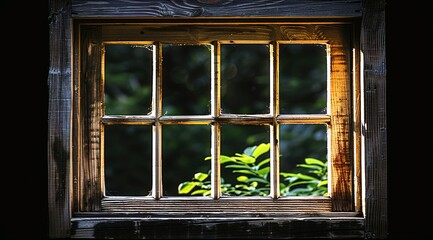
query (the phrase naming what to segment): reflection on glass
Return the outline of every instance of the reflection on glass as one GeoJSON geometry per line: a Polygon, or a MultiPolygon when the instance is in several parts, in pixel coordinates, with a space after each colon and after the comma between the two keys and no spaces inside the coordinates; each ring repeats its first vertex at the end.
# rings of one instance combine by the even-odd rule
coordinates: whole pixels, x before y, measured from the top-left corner
{"type": "Polygon", "coordinates": [[[152,150],[151,146],[152,134],[152,126],[109,125],[105,127],[105,143],[104,152],[105,158],[104,162],[105,168],[105,191],[106,195],[115,196],[146,196],[150,193],[152,186],[152,150]]]}
{"type": "Polygon", "coordinates": [[[245,125],[222,125],[221,128],[221,186],[223,196],[269,196],[269,150],[263,150],[261,155],[254,149],[261,144],[269,146],[269,126],[245,125]],[[229,161],[226,160],[229,156],[229,161]]]}
{"type": "Polygon", "coordinates": [[[294,125],[280,125],[280,171],[282,174],[280,180],[281,196],[323,196],[327,191],[327,126],[319,124],[308,125],[306,124],[296,124],[294,125]],[[307,175],[316,179],[304,178],[298,176],[286,175],[283,173],[291,173],[307,175]],[[316,159],[326,164],[307,164],[317,160],[306,161],[306,158],[316,159]]]}
{"type": "Polygon", "coordinates": [[[210,125],[165,125],[162,130],[163,134],[163,151],[162,155],[163,175],[163,195],[168,196],[173,196],[178,195],[178,187],[181,182],[190,181],[196,173],[200,173],[209,174],[207,181],[210,181],[210,160],[205,160],[206,156],[210,156],[210,125]]]}
{"type": "Polygon", "coordinates": [[[231,44],[229,45],[221,45],[221,104],[223,113],[250,114],[256,114],[269,113],[270,92],[270,72],[269,63],[270,55],[268,45],[263,45],[245,44],[239,45],[231,44]]]}
{"type": "Polygon", "coordinates": [[[292,44],[280,44],[279,60],[280,62],[279,68],[280,90],[280,113],[285,114],[326,113],[327,75],[327,68],[326,45],[292,44]]]}
{"type": "Polygon", "coordinates": [[[163,84],[163,115],[179,115],[198,114],[205,115],[209,114],[210,110],[211,58],[210,46],[200,45],[163,45],[163,84]]]}
{"type": "Polygon", "coordinates": [[[152,84],[152,74],[153,70],[152,59],[152,48],[148,45],[114,45],[105,45],[105,97],[104,101],[105,107],[105,114],[109,115],[136,114],[148,114],[151,110],[152,84]]]}

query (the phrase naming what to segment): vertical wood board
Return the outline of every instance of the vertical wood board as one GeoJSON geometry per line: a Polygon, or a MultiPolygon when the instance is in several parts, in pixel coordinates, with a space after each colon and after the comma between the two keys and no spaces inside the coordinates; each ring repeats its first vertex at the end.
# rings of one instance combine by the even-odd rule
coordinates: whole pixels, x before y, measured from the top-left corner
{"type": "Polygon", "coordinates": [[[49,43],[49,66],[48,83],[49,91],[48,114],[48,182],[48,220],[49,226],[48,233],[51,238],[63,238],[69,236],[70,226],[70,163],[70,157],[71,91],[71,54],[70,1],[66,0],[48,1],[49,13],[48,25],[50,34],[49,43]]]}

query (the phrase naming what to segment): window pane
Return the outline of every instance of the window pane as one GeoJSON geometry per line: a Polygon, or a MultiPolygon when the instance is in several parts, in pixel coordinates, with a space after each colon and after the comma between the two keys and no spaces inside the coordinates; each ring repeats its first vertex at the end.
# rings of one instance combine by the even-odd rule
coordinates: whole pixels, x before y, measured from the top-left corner
{"type": "Polygon", "coordinates": [[[146,114],[151,111],[152,83],[152,48],[148,45],[106,45],[105,60],[105,114],[146,114]]]}
{"type": "Polygon", "coordinates": [[[280,169],[281,175],[280,184],[282,196],[313,196],[324,195],[327,191],[327,186],[326,182],[321,182],[327,179],[327,164],[322,165],[317,163],[317,159],[326,164],[327,160],[327,130],[326,125],[310,125],[297,124],[293,125],[280,125],[280,169]],[[287,173],[304,174],[301,176],[285,175],[287,173]],[[316,178],[317,181],[310,178],[302,178],[305,175],[316,178]],[[316,160],[305,160],[308,158],[312,158],[316,160]],[[319,183],[324,185],[318,186],[319,183]]]}
{"type": "MultiPolygon", "coordinates": [[[[201,177],[206,175],[203,174],[209,174],[206,179],[203,179],[203,183],[209,181],[209,187],[210,185],[210,160],[205,160],[206,156],[210,156],[210,125],[165,125],[162,130],[163,134],[163,154],[162,158],[163,172],[163,195],[175,196],[176,195],[186,195],[184,194],[178,194],[178,190],[179,184],[196,179],[193,179],[196,173],[202,173],[201,177]]],[[[197,188],[195,190],[188,193],[187,195],[191,195],[197,188]]]]}
{"type": "Polygon", "coordinates": [[[287,114],[326,113],[327,77],[327,64],[326,45],[288,44],[281,44],[279,56],[280,58],[279,72],[280,80],[280,113],[287,114]]]}
{"type": "Polygon", "coordinates": [[[265,149],[269,141],[269,126],[245,125],[223,125],[221,128],[221,178],[222,192],[223,196],[265,196],[269,195],[270,186],[269,185],[269,160],[269,149],[265,149]],[[259,144],[265,144],[261,146],[262,151],[254,151],[259,144]]]}
{"type": "Polygon", "coordinates": [[[152,186],[152,178],[151,174],[152,164],[152,152],[151,148],[152,130],[151,126],[137,126],[115,125],[105,126],[105,169],[105,187],[106,195],[110,195],[114,196],[125,195],[138,196],[136,195],[146,196],[150,193],[152,186]]]}
{"type": "Polygon", "coordinates": [[[221,104],[223,113],[254,114],[269,113],[270,93],[270,77],[269,62],[270,55],[268,45],[263,45],[245,44],[239,45],[232,44],[228,45],[221,45],[221,104]]]}
{"type": "Polygon", "coordinates": [[[200,45],[163,45],[163,72],[162,76],[163,80],[162,84],[163,88],[163,115],[176,115],[199,114],[206,115],[210,113],[210,108],[211,60],[211,55],[210,46],[200,45]]]}

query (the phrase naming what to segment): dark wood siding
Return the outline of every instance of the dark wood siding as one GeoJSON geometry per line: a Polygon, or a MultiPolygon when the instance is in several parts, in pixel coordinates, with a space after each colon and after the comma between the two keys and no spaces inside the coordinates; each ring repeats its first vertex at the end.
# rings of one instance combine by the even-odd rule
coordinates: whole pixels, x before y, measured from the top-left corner
{"type": "Polygon", "coordinates": [[[312,17],[324,16],[329,17],[360,17],[361,13],[360,8],[361,0],[348,1],[342,0],[326,1],[316,0],[307,2],[303,0],[261,0],[257,1],[209,0],[158,1],[140,1],[136,0],[128,1],[115,0],[107,1],[73,0],[72,11],[73,17],[81,17],[85,18],[92,17],[171,17],[209,17],[213,16],[220,17],[303,17],[307,16],[312,17]]]}
{"type": "Polygon", "coordinates": [[[70,2],[61,0],[57,1],[49,1],[50,10],[49,25],[50,36],[49,43],[50,47],[48,83],[49,91],[48,114],[48,192],[49,218],[49,236],[55,238],[63,238],[69,236],[70,224],[70,170],[70,155],[71,147],[70,143],[72,99],[71,90],[72,77],[71,72],[71,31],[70,2]]]}
{"type": "Polygon", "coordinates": [[[73,230],[72,235],[73,238],[95,238],[99,239],[106,238],[135,239],[213,239],[221,238],[226,239],[343,239],[364,239],[364,221],[363,217],[351,218],[334,216],[332,219],[322,216],[307,218],[298,217],[290,218],[274,216],[270,217],[259,217],[239,218],[235,216],[229,219],[220,217],[204,218],[199,216],[182,218],[170,218],[154,216],[151,218],[113,218],[107,217],[75,219],[72,223],[73,230]]]}
{"type": "Polygon", "coordinates": [[[387,194],[387,138],[386,133],[387,129],[386,122],[386,62],[385,39],[385,1],[378,1],[371,0],[367,1],[363,1],[363,8],[365,13],[362,19],[361,38],[361,51],[364,56],[364,87],[364,117],[362,126],[365,144],[365,148],[364,152],[365,156],[365,203],[366,225],[366,236],[373,238],[386,238],[388,230],[387,194]]]}

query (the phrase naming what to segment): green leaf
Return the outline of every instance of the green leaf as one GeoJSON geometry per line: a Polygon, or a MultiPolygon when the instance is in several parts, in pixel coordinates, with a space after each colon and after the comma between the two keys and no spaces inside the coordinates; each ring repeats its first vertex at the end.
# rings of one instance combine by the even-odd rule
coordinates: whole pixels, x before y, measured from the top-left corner
{"type": "Polygon", "coordinates": [[[197,186],[198,183],[196,182],[186,182],[179,184],[178,189],[178,193],[181,194],[188,194],[193,188],[197,186]]]}
{"type": "Polygon", "coordinates": [[[328,184],[328,180],[324,180],[324,181],[319,182],[317,186],[318,187],[324,186],[328,184]]]}
{"type": "Polygon", "coordinates": [[[235,187],[236,189],[249,190],[249,186],[247,184],[241,183],[243,184],[239,184],[235,185],[235,187]]]}
{"type": "Polygon", "coordinates": [[[209,175],[208,174],[199,172],[200,173],[195,173],[194,176],[194,178],[200,181],[201,182],[205,180],[209,175]]]}
{"type": "Polygon", "coordinates": [[[290,188],[291,187],[298,185],[307,184],[315,183],[315,181],[311,180],[313,181],[301,181],[290,184],[290,188]]]}
{"type": "Polygon", "coordinates": [[[305,162],[308,164],[313,164],[322,166],[326,166],[326,164],[320,160],[313,158],[305,158],[305,162]]]}
{"type": "Polygon", "coordinates": [[[312,169],[314,169],[321,170],[323,167],[315,165],[299,164],[296,165],[299,167],[307,168],[312,169]]]}
{"type": "Polygon", "coordinates": [[[298,175],[294,173],[290,173],[280,172],[280,175],[286,178],[287,177],[295,177],[298,175]]]}
{"type": "Polygon", "coordinates": [[[269,184],[269,181],[266,180],[261,178],[249,178],[247,182],[252,182],[254,181],[266,184],[269,184]]]}
{"type": "Polygon", "coordinates": [[[297,177],[300,179],[305,180],[317,180],[319,179],[306,175],[301,173],[297,173],[296,176],[297,177]]]}
{"type": "Polygon", "coordinates": [[[238,178],[237,176],[237,181],[242,182],[247,182],[249,178],[246,176],[239,176],[238,178]]]}
{"type": "Polygon", "coordinates": [[[236,160],[238,160],[246,164],[251,164],[255,163],[256,159],[250,156],[248,156],[244,154],[236,154],[236,156],[231,157],[236,160]]]}
{"type": "Polygon", "coordinates": [[[207,196],[211,194],[211,190],[199,189],[201,190],[197,190],[191,193],[191,195],[200,195],[207,196]]]}
{"type": "Polygon", "coordinates": [[[261,166],[265,164],[270,162],[270,158],[268,158],[262,161],[258,164],[256,166],[260,167],[261,166]]]}
{"type": "Polygon", "coordinates": [[[261,144],[257,146],[252,154],[253,157],[257,158],[261,155],[269,151],[270,149],[270,143],[264,144],[266,143],[261,143],[261,144]]]}
{"type": "Polygon", "coordinates": [[[220,158],[220,163],[223,164],[229,162],[236,162],[233,158],[223,155],[221,155],[220,158]]]}
{"type": "Polygon", "coordinates": [[[283,179],[285,180],[283,181],[289,181],[287,182],[292,183],[300,179],[297,177],[288,177],[283,179]]]}
{"type": "Polygon", "coordinates": [[[234,170],[233,173],[239,173],[250,174],[255,176],[258,174],[252,171],[246,170],[241,169],[243,170],[234,170]]]}
{"type": "Polygon", "coordinates": [[[253,146],[245,148],[243,153],[246,155],[250,156],[254,156],[253,155],[254,150],[258,147],[256,146],[253,146]]]}
{"type": "Polygon", "coordinates": [[[225,168],[233,168],[242,169],[246,169],[251,170],[251,167],[244,165],[237,165],[231,164],[233,165],[226,165],[225,168]]]}
{"type": "Polygon", "coordinates": [[[263,176],[269,173],[270,169],[270,167],[265,167],[265,168],[258,170],[257,173],[262,176],[263,176]]]}

